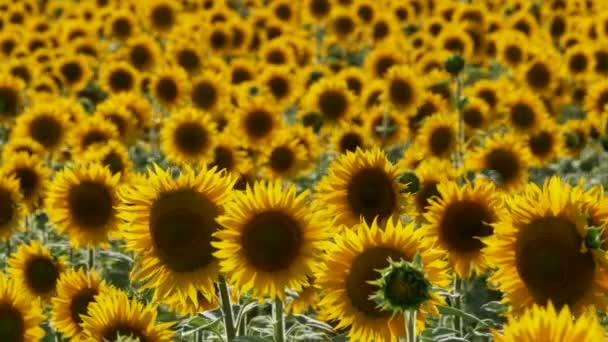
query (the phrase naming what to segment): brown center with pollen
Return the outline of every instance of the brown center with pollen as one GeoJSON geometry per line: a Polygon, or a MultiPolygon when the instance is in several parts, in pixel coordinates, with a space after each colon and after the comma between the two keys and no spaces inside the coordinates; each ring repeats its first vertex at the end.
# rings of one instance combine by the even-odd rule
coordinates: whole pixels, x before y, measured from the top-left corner
{"type": "Polygon", "coordinates": [[[442,156],[450,151],[454,142],[454,131],[449,127],[443,126],[437,128],[431,133],[429,141],[429,145],[431,153],[435,156],[442,156]]]}
{"type": "Polygon", "coordinates": [[[209,142],[208,132],[198,123],[184,123],[178,126],[174,134],[175,143],[180,151],[181,152],[190,155],[195,155],[199,154],[205,150],[209,142]]]}
{"type": "Polygon", "coordinates": [[[358,217],[363,216],[367,223],[371,224],[375,218],[382,220],[390,216],[397,206],[397,195],[394,186],[393,181],[385,171],[379,168],[370,167],[362,169],[355,173],[349,183],[347,189],[347,201],[353,216],[358,217]]]}
{"type": "Polygon", "coordinates": [[[188,72],[191,73],[199,69],[201,65],[200,64],[200,60],[198,55],[194,50],[185,49],[180,51],[177,55],[177,60],[178,64],[188,72]]]}
{"type": "Polygon", "coordinates": [[[67,200],[70,214],[75,222],[81,227],[85,229],[90,229],[94,230],[103,227],[110,222],[114,215],[113,202],[113,198],[111,193],[107,186],[103,184],[90,181],[84,181],[79,184],[72,187],[69,192],[67,200]]]}
{"type": "Polygon", "coordinates": [[[168,103],[174,102],[178,96],[178,87],[174,80],[170,78],[161,78],[158,82],[156,86],[156,92],[161,100],[168,103]]]}
{"type": "Polygon", "coordinates": [[[25,324],[23,314],[15,307],[8,303],[0,304],[0,339],[4,342],[25,342],[25,324]]]}
{"type": "Polygon", "coordinates": [[[170,6],[161,5],[153,9],[151,15],[151,19],[154,26],[162,30],[166,30],[172,27],[175,21],[175,18],[173,10],[170,6]]]}
{"type": "Polygon", "coordinates": [[[229,39],[223,31],[215,30],[217,31],[212,32],[209,39],[211,47],[215,50],[220,50],[225,48],[229,41],[229,39]]]}
{"type": "Polygon", "coordinates": [[[203,110],[210,110],[214,107],[217,102],[218,98],[217,99],[218,94],[216,88],[214,84],[208,81],[203,80],[196,83],[192,90],[191,96],[191,100],[195,106],[203,110]]]}
{"type": "Polygon", "coordinates": [[[353,32],[355,28],[355,24],[352,19],[348,16],[343,16],[336,18],[334,21],[334,28],[336,32],[339,36],[346,36],[353,32]]]}
{"type": "Polygon", "coordinates": [[[267,272],[275,272],[288,269],[299,257],[304,238],[300,224],[291,216],[279,211],[272,210],[268,210],[257,214],[244,225],[241,238],[243,251],[248,261],[254,268],[267,272]]]}
{"type": "Polygon", "coordinates": [[[112,27],[112,32],[114,36],[120,39],[124,39],[129,37],[132,33],[133,28],[130,22],[127,18],[118,18],[113,22],[112,27]]]}
{"type": "Polygon", "coordinates": [[[583,54],[579,54],[572,56],[570,60],[569,61],[569,68],[571,72],[578,73],[582,72],[586,70],[589,64],[588,57],[583,54]]]}
{"type": "Polygon", "coordinates": [[[521,47],[514,45],[510,45],[508,46],[507,46],[504,52],[505,56],[505,59],[510,63],[516,65],[522,62],[523,57],[523,53],[521,49],[521,47]]]}
{"type": "Polygon", "coordinates": [[[24,271],[25,273],[25,281],[28,287],[37,295],[43,295],[47,294],[55,289],[56,283],[59,277],[59,273],[53,261],[48,256],[31,256],[29,260],[27,260],[24,271]]]}
{"type": "Polygon", "coordinates": [[[318,101],[319,108],[323,116],[330,121],[334,121],[338,120],[344,116],[348,107],[348,101],[346,96],[342,92],[333,90],[328,90],[320,94],[318,101]]]}
{"type": "Polygon", "coordinates": [[[83,71],[78,63],[74,62],[68,62],[70,63],[63,64],[61,67],[61,72],[64,77],[69,84],[75,83],[81,80],[83,76],[83,71]]]}
{"type": "Polygon", "coordinates": [[[485,158],[485,164],[488,169],[496,171],[500,176],[502,184],[507,184],[517,179],[520,172],[520,163],[518,158],[511,152],[501,148],[497,148],[488,153],[485,158]]]}
{"type": "Polygon", "coordinates": [[[271,131],[273,127],[273,121],[271,117],[271,114],[263,110],[256,110],[247,114],[245,120],[245,129],[247,134],[255,138],[261,138],[267,136],[271,131]]]}
{"type": "Polygon", "coordinates": [[[551,80],[551,73],[545,64],[541,63],[534,63],[527,71],[525,75],[528,84],[533,88],[538,90],[542,90],[547,88],[550,84],[551,80]]]}
{"type": "Polygon", "coordinates": [[[413,102],[414,93],[412,85],[407,80],[398,78],[391,81],[389,87],[389,96],[391,103],[397,107],[405,107],[409,105],[413,102]]]}
{"type": "Polygon", "coordinates": [[[270,156],[269,161],[269,165],[271,169],[275,171],[280,173],[285,172],[291,169],[294,164],[295,158],[293,151],[290,148],[281,146],[283,147],[278,147],[273,150],[270,156]]]}
{"type": "Polygon", "coordinates": [[[110,76],[109,82],[110,86],[114,92],[127,91],[131,90],[134,86],[134,79],[130,72],[123,69],[119,69],[112,72],[110,76]]]}
{"type": "Polygon", "coordinates": [[[268,80],[267,84],[273,96],[277,99],[282,99],[289,94],[289,81],[282,76],[275,76],[268,80]]]}
{"type": "Polygon", "coordinates": [[[30,134],[32,138],[43,146],[47,148],[52,148],[57,146],[61,141],[63,133],[63,128],[60,122],[57,121],[53,116],[49,115],[43,115],[34,119],[30,124],[29,128],[30,134]]]}
{"type": "Polygon", "coordinates": [[[485,245],[477,238],[492,235],[493,229],[490,225],[495,221],[494,214],[482,203],[466,199],[451,203],[446,207],[440,222],[440,229],[439,233],[441,241],[447,245],[449,249],[461,253],[473,253],[478,251],[485,245]]]}
{"type": "Polygon", "coordinates": [[[532,127],[535,123],[536,116],[532,108],[528,104],[524,103],[515,103],[511,108],[511,120],[514,125],[518,128],[523,129],[528,129],[532,127]]]}

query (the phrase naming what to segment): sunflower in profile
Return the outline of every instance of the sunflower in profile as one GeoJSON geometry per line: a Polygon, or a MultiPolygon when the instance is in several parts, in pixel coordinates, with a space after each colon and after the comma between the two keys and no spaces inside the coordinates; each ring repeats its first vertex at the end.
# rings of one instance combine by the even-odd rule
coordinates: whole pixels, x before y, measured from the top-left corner
{"type": "Polygon", "coordinates": [[[413,71],[408,66],[396,66],[389,69],[385,77],[386,85],[384,96],[385,99],[392,107],[401,112],[407,112],[419,105],[422,93],[422,88],[419,81],[413,71]]]}
{"type": "Polygon", "coordinates": [[[460,278],[467,278],[474,274],[482,274],[488,267],[488,261],[483,252],[485,245],[480,239],[491,235],[493,231],[492,225],[502,218],[506,213],[501,194],[496,191],[493,183],[488,181],[480,180],[473,184],[467,183],[461,186],[454,182],[450,181],[439,183],[437,187],[438,196],[430,200],[430,205],[424,216],[427,222],[423,227],[422,234],[426,237],[425,246],[435,246],[442,254],[448,256],[448,261],[460,278]]]}
{"type": "Polygon", "coordinates": [[[91,116],[80,122],[71,131],[68,139],[70,147],[73,149],[73,154],[80,155],[96,144],[104,144],[113,139],[118,139],[119,133],[114,124],[105,120],[98,116],[91,116]]]}
{"type": "Polygon", "coordinates": [[[106,92],[110,94],[115,94],[125,92],[138,91],[140,82],[140,76],[137,70],[126,61],[113,61],[103,65],[100,69],[99,82],[100,87],[106,92]]]}
{"type": "Polygon", "coordinates": [[[14,155],[21,152],[34,157],[43,158],[46,154],[43,146],[39,143],[30,137],[11,137],[7,143],[3,146],[2,151],[2,160],[8,160],[14,155]]]}
{"type": "Polygon", "coordinates": [[[0,331],[0,340],[5,341],[41,341],[45,335],[45,331],[40,326],[45,319],[39,300],[33,300],[27,294],[23,292],[23,288],[17,280],[10,278],[4,274],[0,274],[0,322],[2,322],[2,328],[0,331]]]}
{"type": "Polygon", "coordinates": [[[574,319],[571,311],[566,305],[559,311],[550,301],[546,307],[534,305],[519,316],[512,315],[508,317],[508,321],[503,328],[503,332],[493,331],[493,336],[497,342],[537,342],[548,341],[573,341],[588,342],[601,341],[605,339],[604,329],[599,322],[597,316],[593,313],[588,312],[574,319]]]}
{"type": "Polygon", "coordinates": [[[29,213],[39,207],[47,189],[48,180],[51,172],[38,157],[21,152],[13,155],[3,161],[3,165],[0,169],[0,173],[4,177],[16,178],[19,183],[19,190],[22,196],[24,206],[27,208],[29,213]]]}
{"type": "Polygon", "coordinates": [[[267,142],[282,125],[281,112],[274,104],[271,99],[261,96],[257,96],[246,101],[237,111],[236,125],[239,133],[243,135],[249,145],[256,148],[262,142],[267,142]]]}
{"type": "Polygon", "coordinates": [[[563,151],[564,145],[562,132],[559,125],[548,119],[543,126],[539,128],[534,132],[528,135],[526,146],[530,152],[533,164],[539,166],[543,166],[547,165],[563,155],[563,151]]]}
{"type": "Polygon", "coordinates": [[[216,239],[212,244],[217,250],[213,255],[219,259],[222,272],[226,274],[230,282],[242,292],[253,290],[254,296],[284,299],[287,288],[299,291],[307,284],[307,278],[319,264],[323,249],[323,245],[328,236],[324,222],[306,203],[310,193],[306,190],[297,196],[295,186],[283,187],[279,181],[268,183],[258,182],[244,191],[234,193],[232,201],[226,205],[226,212],[217,219],[224,228],[214,234],[216,239]]]}
{"type": "Polygon", "coordinates": [[[56,67],[57,73],[61,80],[64,87],[73,91],[82,90],[87,84],[93,75],[93,72],[89,64],[87,57],[75,55],[73,56],[67,56],[58,61],[56,67]]]}
{"type": "Polygon", "coordinates": [[[504,114],[507,126],[516,132],[521,133],[525,133],[534,132],[538,127],[543,125],[549,118],[549,116],[541,99],[535,95],[532,91],[526,90],[511,93],[505,100],[502,105],[503,107],[501,110],[504,114]]]}
{"type": "Polygon", "coordinates": [[[584,110],[588,113],[587,115],[595,117],[603,117],[608,111],[608,80],[603,79],[595,83],[589,87],[588,94],[585,98],[584,103],[584,110]]]}
{"type": "Polygon", "coordinates": [[[401,143],[408,138],[408,129],[407,122],[399,112],[395,110],[385,112],[381,110],[372,110],[371,112],[366,114],[364,125],[367,135],[373,139],[378,145],[389,146],[401,143]]]}
{"type": "Polygon", "coordinates": [[[17,179],[10,177],[3,177],[0,180],[0,240],[5,240],[9,239],[14,230],[18,230],[23,231],[25,228],[22,222],[25,216],[25,209],[22,203],[23,199],[19,187],[19,182],[17,179]]]}
{"type": "Polygon", "coordinates": [[[305,96],[303,105],[308,111],[312,111],[318,113],[322,116],[324,124],[333,125],[345,122],[351,116],[355,106],[355,98],[349,90],[345,82],[342,82],[336,79],[328,79],[324,78],[315,83],[310,89],[305,96]]]}
{"type": "Polygon", "coordinates": [[[0,120],[5,121],[11,121],[15,118],[22,112],[24,103],[23,92],[25,85],[20,79],[9,75],[4,75],[0,77],[0,103],[4,104],[0,108],[0,120]]]}
{"type": "Polygon", "coordinates": [[[54,258],[48,249],[37,241],[33,240],[26,244],[21,244],[16,251],[12,253],[7,262],[7,272],[15,281],[26,294],[33,298],[40,298],[45,302],[55,294],[57,282],[59,278],[64,270],[64,261],[65,257],[54,258]]]}
{"type": "Polygon", "coordinates": [[[226,176],[225,171],[219,172],[214,169],[206,170],[196,173],[188,166],[175,178],[169,173],[156,167],[148,173],[147,178],[135,183],[121,194],[122,203],[118,208],[120,217],[124,222],[121,229],[128,250],[138,254],[138,261],[131,275],[132,280],[141,281],[144,288],[154,288],[154,299],[172,297],[182,301],[187,297],[195,301],[197,289],[206,293],[213,293],[213,283],[217,278],[219,269],[217,260],[213,255],[216,248],[212,247],[213,235],[220,227],[215,219],[223,213],[225,204],[230,197],[234,181],[231,177],[226,176]]]}
{"type": "Polygon", "coordinates": [[[289,134],[289,130],[276,133],[269,145],[263,147],[262,152],[262,157],[263,173],[270,179],[291,179],[296,178],[305,171],[307,156],[305,147],[300,145],[297,140],[293,139],[293,135],[289,134]]]}
{"type": "Polygon", "coordinates": [[[470,154],[467,157],[466,163],[469,170],[487,170],[491,172],[492,179],[497,183],[499,189],[508,190],[516,190],[526,183],[528,179],[528,170],[531,160],[529,152],[525,147],[521,138],[513,134],[506,134],[502,135],[497,133],[485,139],[484,147],[479,146],[470,154]]]}
{"type": "Polygon", "coordinates": [[[336,223],[352,227],[363,219],[369,224],[375,219],[382,223],[387,220],[390,216],[399,214],[405,201],[405,197],[400,193],[403,187],[398,181],[399,169],[388,161],[380,149],[374,148],[373,150],[365,151],[359,149],[354,152],[346,152],[330,165],[328,173],[319,183],[317,187],[316,199],[318,206],[323,208],[335,214],[336,223]]]}
{"type": "Polygon", "coordinates": [[[157,72],[153,77],[150,85],[151,93],[162,107],[168,110],[181,106],[187,99],[190,85],[187,74],[181,67],[175,66],[167,67],[157,72]]]}
{"type": "Polygon", "coordinates": [[[178,22],[178,17],[180,8],[178,2],[167,0],[155,0],[145,3],[146,6],[142,6],[142,13],[146,26],[158,34],[165,34],[171,31],[175,27],[178,22]]]}
{"type": "Polygon", "coordinates": [[[121,182],[126,181],[129,177],[133,164],[129,157],[127,147],[123,144],[115,140],[111,140],[105,144],[101,144],[95,145],[89,149],[84,153],[83,158],[86,162],[93,163],[99,163],[102,167],[106,167],[113,176],[119,175],[121,182]]]}
{"type": "MultiPolygon", "coordinates": [[[[369,298],[376,292],[377,287],[369,283],[380,278],[379,270],[389,266],[389,259],[411,261],[418,252],[421,258],[424,272],[429,282],[435,286],[447,286],[450,281],[447,275],[446,263],[442,259],[442,255],[435,250],[422,248],[419,234],[414,231],[414,224],[404,225],[400,222],[394,223],[390,219],[385,228],[380,228],[375,221],[370,224],[363,222],[335,237],[335,241],[327,244],[325,263],[315,274],[318,285],[325,294],[318,306],[333,309],[325,312],[327,320],[339,320],[337,329],[349,327],[349,339],[359,341],[394,341],[396,336],[403,336],[405,324],[403,315],[393,315],[389,312],[380,310],[374,300],[369,298]]],[[[437,293],[430,293],[430,299],[419,308],[422,314],[417,317],[417,328],[423,328],[425,323],[424,315],[439,315],[437,305],[443,305],[443,300],[437,293]]]]}
{"type": "Polygon", "coordinates": [[[206,162],[214,147],[214,142],[216,134],[216,126],[211,117],[207,113],[191,108],[185,108],[170,116],[164,124],[161,133],[161,147],[163,152],[169,160],[179,164],[206,162]]]}
{"type": "Polygon", "coordinates": [[[192,85],[190,89],[190,100],[193,106],[200,110],[212,113],[219,113],[226,109],[229,105],[230,98],[229,100],[228,84],[221,74],[210,71],[204,71],[192,81],[192,85]]]}
{"type": "Polygon", "coordinates": [[[142,72],[151,71],[160,63],[161,57],[161,51],[154,38],[144,34],[140,34],[129,39],[124,50],[125,59],[136,69],[142,72]]]}
{"type": "Polygon", "coordinates": [[[419,148],[425,151],[426,155],[430,157],[444,159],[450,159],[451,153],[456,150],[458,142],[457,135],[456,119],[453,114],[435,114],[425,120],[423,125],[417,135],[414,144],[419,148]]]}
{"type": "Polygon", "coordinates": [[[157,306],[153,304],[144,304],[135,299],[129,299],[126,293],[114,288],[109,288],[96,296],[93,302],[89,303],[86,315],[80,315],[82,321],[81,326],[83,330],[84,341],[115,341],[119,336],[136,338],[140,341],[153,342],[168,342],[173,341],[174,333],[171,329],[173,322],[157,323],[157,306]]]}
{"type": "Polygon", "coordinates": [[[488,280],[506,295],[503,301],[511,303],[511,308],[516,314],[535,304],[545,305],[550,301],[558,308],[569,306],[574,314],[579,314],[589,308],[605,308],[607,300],[604,295],[608,288],[605,256],[588,245],[589,226],[606,227],[606,202],[601,189],[593,188],[587,191],[583,190],[584,185],[571,186],[555,176],[546,180],[541,188],[533,183],[529,183],[522,193],[513,195],[507,198],[507,204],[511,213],[494,225],[494,235],[485,242],[488,246],[486,253],[488,260],[497,268],[488,280]]]}
{"type": "Polygon", "coordinates": [[[108,238],[115,233],[117,226],[117,214],[114,208],[118,203],[118,197],[116,191],[119,179],[118,175],[113,176],[109,169],[98,163],[78,166],[72,169],[66,168],[56,174],[49,188],[46,206],[47,204],[49,219],[60,234],[68,235],[72,245],[77,248],[85,247],[92,248],[99,245],[103,246],[107,245],[108,238]]]}
{"type": "Polygon", "coordinates": [[[98,273],[94,272],[85,273],[82,269],[77,270],[73,269],[67,269],[60,277],[57,283],[57,294],[51,299],[53,307],[51,314],[51,320],[56,328],[64,337],[76,342],[85,341],[85,337],[81,325],[83,321],[81,315],[86,315],[89,304],[95,301],[95,297],[107,290],[108,286],[98,273]]]}
{"type": "Polygon", "coordinates": [[[16,137],[27,137],[31,138],[42,146],[47,153],[51,153],[63,147],[66,142],[71,125],[68,115],[62,111],[56,106],[46,104],[44,105],[35,105],[31,107],[21,116],[17,120],[12,134],[16,137]]]}

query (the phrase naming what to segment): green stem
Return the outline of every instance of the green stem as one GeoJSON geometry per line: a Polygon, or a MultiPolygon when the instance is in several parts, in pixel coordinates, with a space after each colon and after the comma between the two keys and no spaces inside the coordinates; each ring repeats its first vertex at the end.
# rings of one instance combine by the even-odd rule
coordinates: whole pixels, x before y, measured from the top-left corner
{"type": "Polygon", "coordinates": [[[94,270],[95,266],[95,259],[96,255],[95,250],[94,248],[90,248],[88,251],[88,268],[89,272],[92,272],[94,270]]]}
{"type": "Polygon", "coordinates": [[[381,130],[382,128],[381,142],[381,146],[384,147],[386,140],[388,136],[390,115],[390,110],[386,109],[383,114],[382,123],[381,130]]]}
{"type": "Polygon", "coordinates": [[[405,316],[407,333],[407,338],[408,342],[417,342],[416,325],[416,317],[417,311],[415,310],[409,310],[404,312],[405,316]]]}
{"type": "Polygon", "coordinates": [[[223,315],[224,319],[224,323],[226,334],[226,341],[229,342],[235,338],[236,334],[234,323],[233,315],[228,288],[226,281],[221,277],[218,284],[223,315]]]}
{"type": "Polygon", "coordinates": [[[456,163],[456,167],[460,169],[463,165],[463,161],[465,152],[464,144],[465,146],[464,121],[464,114],[463,109],[460,103],[461,100],[462,84],[461,78],[458,74],[455,78],[456,83],[455,98],[455,103],[458,113],[457,142],[456,163]]]}
{"type": "Polygon", "coordinates": [[[275,342],[285,342],[285,323],[283,311],[283,305],[282,301],[277,297],[274,302],[274,308],[273,312],[274,318],[274,336],[275,342]]]}
{"type": "MultiPolygon", "coordinates": [[[[454,302],[453,305],[456,309],[461,310],[462,302],[461,303],[462,294],[461,289],[462,291],[462,280],[456,276],[454,282],[454,294],[453,298],[454,302]]],[[[454,329],[458,331],[462,336],[463,328],[463,322],[462,317],[458,316],[454,316],[454,329]]]]}

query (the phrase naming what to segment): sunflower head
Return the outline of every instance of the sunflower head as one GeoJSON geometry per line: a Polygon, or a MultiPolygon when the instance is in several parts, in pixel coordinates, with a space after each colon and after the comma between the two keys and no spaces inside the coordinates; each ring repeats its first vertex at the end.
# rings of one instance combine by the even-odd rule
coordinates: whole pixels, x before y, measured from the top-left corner
{"type": "Polygon", "coordinates": [[[73,153],[78,156],[82,154],[95,145],[107,143],[108,141],[119,138],[118,137],[119,132],[114,124],[105,120],[99,116],[91,116],[78,123],[78,125],[71,130],[68,140],[69,144],[73,150],[73,153]]]}
{"type": "Polygon", "coordinates": [[[353,96],[345,82],[341,82],[335,79],[326,79],[324,78],[314,84],[307,94],[304,100],[305,106],[309,111],[315,112],[321,114],[324,123],[328,125],[334,125],[338,123],[345,122],[351,115],[355,101],[353,96]]]}
{"type": "Polygon", "coordinates": [[[295,178],[304,172],[307,162],[305,147],[299,144],[288,131],[277,133],[269,145],[262,150],[264,165],[263,171],[270,179],[275,178],[281,179],[290,178],[295,178]]]}
{"type": "Polygon", "coordinates": [[[21,116],[20,116],[16,122],[14,133],[16,137],[27,137],[31,138],[41,145],[47,152],[52,152],[61,148],[66,141],[70,126],[69,117],[66,113],[62,112],[61,104],[57,103],[54,105],[39,105],[31,107],[21,116]]]}
{"type": "Polygon", "coordinates": [[[209,71],[205,71],[194,79],[190,91],[190,100],[193,106],[201,110],[213,113],[218,113],[227,108],[229,100],[228,93],[226,90],[227,82],[220,74],[209,71]]]}
{"type": "Polygon", "coordinates": [[[242,133],[247,141],[252,147],[256,147],[258,143],[268,141],[282,124],[279,109],[273,103],[273,101],[265,97],[258,96],[244,103],[237,113],[237,127],[240,133],[242,133]]]}
{"type": "Polygon", "coordinates": [[[13,119],[21,113],[23,104],[23,97],[22,92],[25,86],[21,80],[15,77],[8,75],[3,75],[0,79],[0,105],[0,118],[4,120],[4,121],[13,119]]]}
{"type": "Polygon", "coordinates": [[[188,81],[188,75],[180,66],[171,66],[158,71],[151,80],[150,89],[154,97],[163,108],[168,109],[176,108],[183,104],[186,100],[190,84],[188,81]]]}
{"type": "Polygon", "coordinates": [[[144,9],[144,14],[147,25],[151,29],[156,33],[163,34],[170,32],[178,22],[179,2],[164,0],[155,0],[147,3],[144,9]]]}
{"type": "Polygon", "coordinates": [[[87,150],[83,157],[88,163],[99,163],[102,167],[106,167],[113,176],[119,175],[121,182],[127,181],[132,168],[132,162],[129,158],[127,147],[118,141],[113,140],[103,145],[96,145],[87,150]]]}
{"type": "Polygon", "coordinates": [[[4,161],[4,165],[0,171],[3,176],[17,179],[19,183],[19,190],[22,196],[26,208],[30,211],[34,210],[39,207],[46,191],[49,176],[51,172],[37,156],[28,154],[23,152],[19,152],[11,156],[10,159],[4,161]]]}
{"type": "Polygon", "coordinates": [[[137,70],[126,61],[121,62],[114,62],[106,64],[101,69],[99,79],[101,88],[108,93],[113,94],[124,92],[137,91],[140,81],[140,76],[137,70]]]}
{"type": "Polygon", "coordinates": [[[456,122],[453,114],[435,114],[425,120],[423,125],[414,142],[418,147],[424,151],[427,156],[436,158],[449,159],[452,153],[457,146],[457,131],[455,125],[456,122]]]}
{"type": "Polygon", "coordinates": [[[0,273],[0,322],[2,322],[2,329],[0,329],[0,339],[4,341],[41,341],[45,334],[44,330],[39,325],[45,320],[39,300],[34,300],[23,291],[22,287],[18,280],[9,277],[0,273]]]}
{"type": "Polygon", "coordinates": [[[22,224],[22,220],[24,219],[26,209],[24,204],[22,195],[19,188],[19,182],[16,178],[10,177],[3,177],[0,181],[0,239],[5,240],[9,239],[14,230],[24,230],[24,226],[22,224]]]}

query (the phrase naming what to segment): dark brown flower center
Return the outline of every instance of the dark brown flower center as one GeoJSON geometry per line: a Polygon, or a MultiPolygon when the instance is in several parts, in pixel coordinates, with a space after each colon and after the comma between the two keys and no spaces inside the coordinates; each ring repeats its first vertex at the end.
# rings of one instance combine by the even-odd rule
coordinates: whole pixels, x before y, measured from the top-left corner
{"type": "Polygon", "coordinates": [[[379,168],[370,168],[360,169],[356,174],[354,174],[348,185],[347,192],[347,201],[353,215],[357,217],[363,216],[367,223],[371,224],[376,217],[380,220],[387,218],[393,213],[397,205],[397,194],[393,181],[385,171],[379,168]]]}
{"type": "Polygon", "coordinates": [[[7,117],[14,117],[18,114],[19,104],[19,95],[17,91],[11,88],[6,88],[0,87],[0,115],[7,117]]]}
{"type": "Polygon", "coordinates": [[[178,126],[174,134],[175,143],[180,151],[181,152],[190,155],[197,155],[204,151],[208,145],[209,141],[208,132],[199,123],[184,123],[178,126]]]}
{"type": "Polygon", "coordinates": [[[22,168],[18,168],[13,171],[15,176],[19,181],[20,185],[20,189],[23,195],[26,200],[30,199],[36,191],[40,182],[39,176],[33,168],[27,167],[22,168]]]}
{"type": "Polygon", "coordinates": [[[87,315],[88,305],[96,300],[93,298],[99,293],[98,289],[94,288],[82,288],[77,294],[72,297],[70,305],[70,312],[72,321],[77,324],[79,329],[83,329],[79,326],[83,321],[80,315],[87,315]]]}
{"type": "Polygon", "coordinates": [[[168,30],[174,25],[175,21],[175,15],[173,10],[170,6],[164,5],[160,5],[152,10],[151,17],[152,25],[161,30],[168,30]]]}
{"type": "Polygon", "coordinates": [[[294,166],[295,158],[294,152],[288,147],[282,146],[283,147],[278,147],[273,150],[270,156],[269,161],[269,165],[271,169],[279,173],[288,171],[294,166]]]}
{"type": "Polygon", "coordinates": [[[406,107],[412,104],[414,100],[414,91],[412,86],[407,80],[398,78],[391,81],[389,87],[389,99],[394,106],[399,107],[406,107]]]}
{"type": "Polygon", "coordinates": [[[113,92],[129,91],[134,88],[135,84],[134,83],[134,78],[132,74],[128,71],[124,69],[118,69],[113,71],[110,75],[109,83],[111,88],[113,92]]]}
{"type": "Polygon", "coordinates": [[[543,90],[547,88],[550,84],[552,76],[550,71],[546,65],[542,63],[538,62],[532,65],[527,71],[525,76],[528,84],[536,90],[543,90]]]}
{"type": "Polygon", "coordinates": [[[514,103],[511,108],[511,120],[514,126],[520,129],[529,129],[535,124],[536,120],[536,115],[533,109],[528,104],[524,103],[514,103]]]}
{"type": "Polygon", "coordinates": [[[195,84],[192,90],[191,99],[194,105],[199,108],[203,110],[209,110],[213,108],[217,102],[218,98],[218,93],[215,85],[208,81],[203,80],[195,84]]]}
{"type": "Polygon", "coordinates": [[[245,129],[248,135],[255,138],[261,138],[266,136],[272,131],[273,125],[272,114],[269,113],[263,110],[256,110],[247,114],[245,120],[245,129]]]}
{"type": "Polygon", "coordinates": [[[355,152],[357,148],[363,148],[363,142],[362,138],[359,133],[354,132],[350,132],[343,135],[340,140],[339,145],[340,153],[344,153],[348,151],[355,152]]]}
{"type": "Polygon", "coordinates": [[[339,91],[332,90],[328,90],[320,94],[318,101],[319,108],[323,116],[327,119],[331,121],[335,121],[340,119],[345,115],[349,105],[347,97],[343,93],[339,91]]]}
{"type": "Polygon", "coordinates": [[[59,272],[53,261],[48,256],[32,256],[26,263],[24,272],[25,274],[25,281],[30,289],[37,295],[45,295],[54,290],[59,276],[59,272]]]}
{"type": "Polygon", "coordinates": [[[520,173],[521,166],[518,158],[510,151],[500,148],[498,148],[488,153],[485,158],[485,164],[488,169],[496,171],[500,175],[502,184],[506,184],[511,183],[517,179],[520,173]]]}
{"type": "Polygon", "coordinates": [[[487,208],[485,203],[476,202],[471,200],[462,200],[448,204],[441,219],[439,237],[443,243],[447,245],[449,249],[461,253],[475,253],[485,246],[478,238],[488,236],[492,234],[493,228],[490,226],[496,219],[493,213],[487,208]]]}
{"type": "Polygon", "coordinates": [[[440,197],[440,194],[437,188],[438,182],[428,182],[423,184],[419,191],[415,194],[415,202],[416,208],[419,213],[422,213],[426,211],[428,206],[431,204],[430,200],[436,197],[440,197]]]}
{"type": "Polygon", "coordinates": [[[32,138],[43,146],[47,148],[52,148],[57,146],[61,141],[63,134],[63,128],[60,122],[50,115],[43,115],[34,119],[30,124],[29,128],[30,134],[32,138]]]}
{"type": "Polygon", "coordinates": [[[79,63],[75,62],[68,62],[70,63],[63,64],[61,67],[61,72],[65,79],[67,83],[71,84],[79,82],[82,79],[83,75],[83,71],[79,63]]]}
{"type": "Polygon", "coordinates": [[[195,50],[185,49],[180,51],[177,55],[177,61],[180,66],[185,70],[190,73],[197,71],[201,65],[200,59],[195,50]]]}
{"type": "Polygon", "coordinates": [[[111,221],[114,215],[113,202],[113,197],[111,192],[106,185],[90,181],[84,181],[79,184],[72,187],[69,192],[67,202],[72,219],[82,228],[95,230],[104,226],[111,221]]]}
{"type": "Polygon", "coordinates": [[[176,101],[179,95],[178,90],[178,86],[175,80],[169,77],[164,77],[166,78],[161,78],[158,82],[156,86],[156,92],[158,97],[163,101],[167,103],[171,103],[176,101]]]}
{"type": "Polygon", "coordinates": [[[5,304],[0,304],[0,340],[8,342],[25,342],[25,324],[24,320],[23,315],[19,310],[8,303],[3,303],[5,304]]]}
{"type": "Polygon", "coordinates": [[[454,142],[454,132],[450,127],[442,126],[438,127],[431,133],[429,141],[429,146],[431,153],[435,156],[442,156],[450,151],[454,142]]]}

